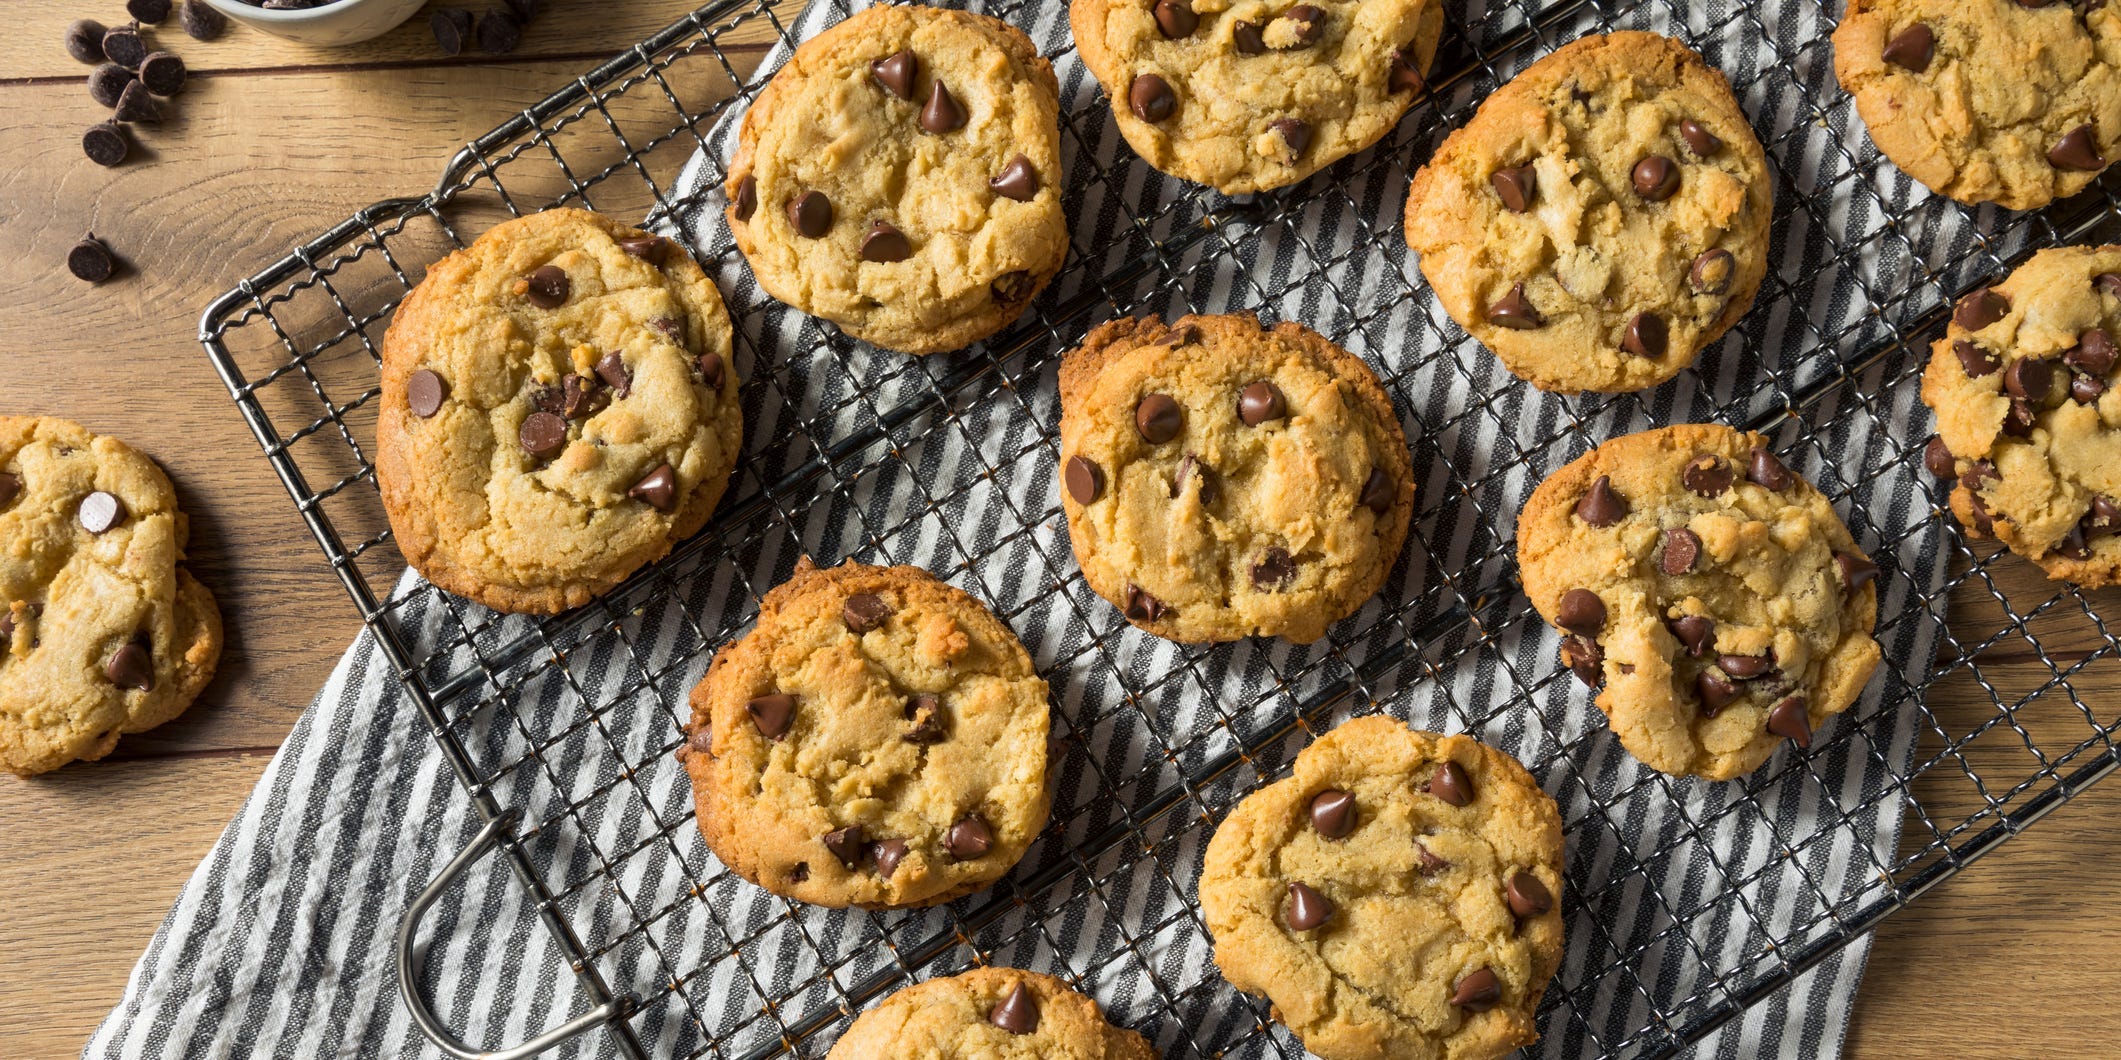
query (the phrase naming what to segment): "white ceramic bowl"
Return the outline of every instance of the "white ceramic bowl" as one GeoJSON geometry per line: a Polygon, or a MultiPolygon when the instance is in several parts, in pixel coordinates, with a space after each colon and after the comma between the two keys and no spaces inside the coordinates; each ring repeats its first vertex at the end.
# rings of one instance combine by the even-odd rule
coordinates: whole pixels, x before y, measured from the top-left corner
{"type": "Polygon", "coordinates": [[[209,5],[234,20],[264,32],[303,44],[323,47],[345,45],[368,40],[387,32],[404,22],[423,6],[426,0],[340,0],[320,7],[294,10],[269,10],[235,0],[205,0],[209,5]]]}

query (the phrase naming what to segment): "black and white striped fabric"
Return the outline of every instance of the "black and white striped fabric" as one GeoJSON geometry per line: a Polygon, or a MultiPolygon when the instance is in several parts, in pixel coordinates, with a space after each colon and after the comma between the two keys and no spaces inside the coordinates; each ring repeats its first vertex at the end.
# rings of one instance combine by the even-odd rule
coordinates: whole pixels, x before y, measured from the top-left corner
{"type": "MultiPolygon", "coordinates": [[[[1218,979],[1192,897],[1201,851],[1221,810],[1283,771],[1309,735],[1290,716],[1388,712],[1424,728],[1472,732],[1525,760],[1561,804],[1568,829],[1568,955],[1542,1010],[1542,1057],[1652,1052],[1788,955],[1834,931],[1833,912],[1873,894],[1893,862],[1915,726],[1905,705],[1933,658],[1946,558],[1914,460],[1928,424],[1912,387],[1917,352],[1880,344],[1939,297],[1933,276],[1965,256],[1982,216],[1934,201],[1875,158],[1831,76],[1832,11],[1817,0],[1624,3],[1540,18],[1503,0],[1454,4],[1441,66],[1465,70],[1383,144],[1279,196],[1234,203],[1160,176],[1131,155],[1070,45],[1063,4],[973,3],[1020,25],[1056,63],[1074,240],[1068,271],[995,351],[918,362],[868,349],[762,297],[720,225],[718,188],[734,114],[680,178],[672,217],[722,284],[741,332],[754,489],[824,452],[824,485],[715,530],[638,606],[561,657],[510,662],[450,717],[496,798],[535,824],[525,841],[600,975],[645,1002],[630,1023],[653,1057],[748,1056],[813,1018],[828,1020],[800,1053],[819,1057],[872,985],[992,962],[1063,973],[1171,1057],[1301,1055],[1293,1039],[1218,979]],[[1053,825],[1006,884],[940,910],[885,914],[821,911],[772,898],[719,867],[694,834],[675,726],[711,649],[803,555],[921,564],[987,601],[1019,631],[1051,682],[1062,744],[1053,825]],[[1495,83],[1573,36],[1623,25],[1678,34],[1729,73],[1777,168],[1776,265],[1758,306],[1726,341],[1673,383],[1642,395],[1564,400],[1520,385],[1437,309],[1398,233],[1408,173],[1495,83]],[[1103,315],[1238,310],[1308,322],[1374,364],[1399,406],[1421,475],[1416,538],[1380,598],[1318,645],[1173,646],[1135,633],[1075,577],[1055,492],[1058,353],[1103,315]],[[1632,762],[1555,659],[1555,639],[1510,589],[1509,524],[1539,478],[1605,436],[1694,419],[1762,425],[1836,504],[1881,566],[1882,673],[1807,755],[1785,749],[1755,777],[1722,785],[1665,778],[1632,762]],[[835,441],[882,422],[882,440],[843,451],[835,441]]],[[[352,647],[164,922],[85,1057],[435,1056],[396,998],[389,944],[406,904],[477,830],[465,798],[371,637],[352,647]]],[[[429,915],[427,989],[441,1017],[470,1042],[517,1043],[580,1008],[573,972],[504,869],[481,865],[429,915]]],[[[1838,1053],[1868,944],[1859,939],[1691,1046],[1696,1056],[1818,1058],[1838,1053]]],[[[394,623],[431,675],[474,672],[492,638],[459,636],[471,608],[407,577],[394,623]]],[[[800,40],[849,13],[842,0],[819,0],[786,30],[800,40]]],[[[594,1032],[553,1055],[615,1056],[611,1040],[594,1032]]]]}

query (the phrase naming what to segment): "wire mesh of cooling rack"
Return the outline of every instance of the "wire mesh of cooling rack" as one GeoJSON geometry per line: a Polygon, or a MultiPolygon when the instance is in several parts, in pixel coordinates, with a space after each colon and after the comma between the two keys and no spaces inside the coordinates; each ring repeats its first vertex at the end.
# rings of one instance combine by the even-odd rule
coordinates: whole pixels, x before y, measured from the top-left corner
{"type": "Polygon", "coordinates": [[[819,1056],[853,1015],[900,985],[985,962],[1060,973],[1172,1057],[1301,1055],[1261,1001],[1236,994],[1213,973],[1193,888],[1202,847],[1222,813],[1341,716],[1382,711],[1503,745],[1533,769],[1565,814],[1569,953],[1540,1010],[1545,1055],[1667,1056],[1708,1038],[1818,965],[1838,969],[1824,990],[1855,981],[1842,952],[1889,914],[2115,768],[2117,718],[2078,695],[2077,682],[2121,653],[2093,594],[2043,581],[2018,559],[1962,540],[1919,467],[1928,420],[1913,397],[1927,343],[1952,297],[2043,248],[2121,231],[2115,179],[2048,211],[2011,215],[1926,197],[1872,150],[1830,73],[1833,11],[1816,0],[1761,4],[1452,2],[1431,88],[1386,142],[1290,189],[1239,202],[1157,175],[1128,153],[1045,4],[1000,3],[987,10],[1024,25],[1062,73],[1066,205],[1078,231],[1063,277],[1009,331],[958,355],[913,360],[872,350],[766,299],[717,225],[721,127],[764,81],[763,63],[803,32],[802,0],[735,0],[705,6],[463,148],[430,194],[366,208],[214,303],[201,342],[464,786],[590,1004],[610,1006],[570,1048],[632,1056],[819,1056]],[[381,331],[423,268],[499,219],[558,203],[669,222],[719,280],[737,324],[748,453],[712,526],[599,602],[545,621],[495,615],[401,576],[371,467],[381,331]],[[700,845],[676,751],[688,688],[802,554],[924,565],[985,600],[1021,634],[1055,688],[1055,815],[1039,845],[995,888],[936,910],[832,913],[771,898],[722,868],[700,845]],[[1408,172],[1500,82],[1563,41],[1626,25],[1672,32],[1730,74],[1775,170],[1775,265],[1747,321],[1673,384],[1640,394],[1560,399],[1517,383],[1435,306],[1402,246],[1397,218],[1408,172]],[[1069,555],[1055,487],[1058,357],[1101,316],[1233,309],[1304,321],[1370,360],[1391,392],[1414,448],[1420,491],[1412,542],[1379,598],[1315,645],[1172,646],[1138,634],[1086,589],[1069,555]],[[1860,706],[1747,778],[1718,786],[1663,777],[1629,762],[1554,660],[1554,641],[1515,587],[1508,525],[1539,478],[1607,436],[1689,419],[1760,429],[1829,496],[1883,570],[1879,636],[1888,659],[1860,706]]]}

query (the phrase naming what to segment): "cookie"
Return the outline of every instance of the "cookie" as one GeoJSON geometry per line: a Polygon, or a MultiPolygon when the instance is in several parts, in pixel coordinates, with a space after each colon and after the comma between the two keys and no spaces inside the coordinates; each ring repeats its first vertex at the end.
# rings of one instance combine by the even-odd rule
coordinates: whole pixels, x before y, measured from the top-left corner
{"type": "Polygon", "coordinates": [[[56,418],[0,416],[0,768],[26,776],[110,754],[122,734],[147,730],[179,716],[207,684],[218,662],[223,637],[220,614],[210,594],[182,565],[189,526],[168,479],[152,460],[114,438],[92,434],[76,423],[56,418]]]}
{"type": "Polygon", "coordinates": [[[782,896],[830,907],[894,908],[938,904],[978,890],[1007,873],[1042,829],[1049,812],[1047,687],[1013,632],[975,599],[917,568],[845,564],[820,570],[805,559],[789,580],[766,594],[755,630],[722,649],[691,695],[692,721],[682,757],[692,780],[701,832],[715,856],[744,878],[782,896]]]}
{"type": "Polygon", "coordinates": [[[2039,252],[1999,284],[1978,289],[1957,302],[1946,336],[1936,341],[1923,379],[1922,398],[1935,414],[1938,434],[1924,454],[1930,471],[1955,482],[1949,505],[1971,537],[1994,537],[2056,578],[2095,588],[2121,582],[2121,577],[2121,437],[2121,398],[2114,394],[2117,340],[2121,340],[2121,246],[2056,248],[2039,252]]]}
{"type": "Polygon", "coordinates": [[[1378,592],[1406,538],[1415,492],[1410,455],[1390,400],[1366,364],[1308,328],[1288,321],[1264,329],[1251,314],[1184,317],[1169,326],[1148,317],[1113,320],[1095,329],[1061,364],[1061,490],[1075,556],[1090,587],[1144,631],[1179,642],[1227,641],[1257,635],[1311,642],[1378,592]]]}
{"type": "Polygon", "coordinates": [[[2047,0],[1851,0],[1833,37],[1834,69],[1878,149],[1905,173],[1939,194],[1967,203],[1996,203],[2010,209],[2033,209],[2086,188],[2121,148],[2121,9],[2105,1],[2068,3],[2047,0]]]}
{"type": "Polygon", "coordinates": [[[1139,1034],[1107,1024],[1093,1000],[1073,990],[1056,977],[1009,968],[985,967],[904,988],[858,1017],[827,1054],[827,1060],[1000,1060],[1005,1057],[1034,1057],[1061,1060],[1155,1060],[1156,1053],[1139,1034]]]}
{"type": "Polygon", "coordinates": [[[1326,1060],[1417,1057],[1487,1060],[1538,1039],[1533,1016],[1563,953],[1562,880],[1564,841],[1557,805],[1514,758],[1469,737],[1412,731],[1394,718],[1372,716],[1346,721],[1297,754],[1293,774],[1246,797],[1219,826],[1207,848],[1198,893],[1218,966],[1233,987],[1267,997],[1307,1051],[1326,1060]]]}
{"type": "Polygon", "coordinates": [[[1764,153],[1724,77],[1677,41],[1656,34],[1630,31],[1578,39],[1536,62],[1488,97],[1471,120],[1452,134],[1412,181],[1405,216],[1405,236],[1442,308],[1519,377],[1544,390],[1618,392],[1654,386],[1677,374],[1746,314],[1767,271],[1773,188],[1764,153]]]}
{"type": "Polygon", "coordinates": [[[1536,489],[1519,517],[1517,557],[1524,589],[1539,613],[1563,635],[1560,660],[1591,688],[1623,746],[1642,762],[1667,773],[1724,780],[1752,771],[1786,741],[1809,747],[1814,729],[1853,704],[1881,656],[1873,636],[1877,571],[1822,494],[1777,457],[1765,437],[1711,424],[1687,424],[1612,439],[1552,474],[1536,489]]]}
{"type": "Polygon", "coordinates": [[[1139,155],[1160,171],[1234,195],[1286,186],[1382,139],[1422,92],[1444,18],[1439,0],[1075,0],[1068,11],[1079,56],[1113,101],[1112,112],[1120,132],[1139,155]]]}
{"type": "Polygon", "coordinates": [[[391,527],[405,559],[437,586],[505,612],[552,613],[585,604],[702,527],[724,491],[743,439],[729,319],[714,286],[679,245],[584,210],[556,209],[506,222],[434,265],[397,311],[384,340],[376,473],[391,527]]]}
{"type": "Polygon", "coordinates": [[[1057,81],[1024,33],[990,16],[912,5],[881,5],[865,9],[798,47],[746,114],[726,183],[728,222],[760,285],[775,298],[875,345],[916,355],[954,350],[992,334],[1016,318],[1062,266],[1069,238],[1061,201],[1057,81]]]}

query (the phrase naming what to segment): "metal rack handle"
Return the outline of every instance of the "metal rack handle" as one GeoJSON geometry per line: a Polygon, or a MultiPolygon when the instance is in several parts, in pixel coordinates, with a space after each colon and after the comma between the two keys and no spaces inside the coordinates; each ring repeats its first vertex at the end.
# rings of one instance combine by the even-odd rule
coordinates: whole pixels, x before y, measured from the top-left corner
{"type": "Polygon", "coordinates": [[[428,910],[466,869],[498,845],[503,835],[519,815],[518,808],[510,807],[486,823],[475,838],[430,882],[404,912],[396,937],[396,969],[401,998],[417,1026],[442,1051],[459,1060],[524,1060],[629,1012],[630,998],[616,998],[595,1007],[519,1045],[487,1051],[467,1045],[443,1024],[417,986],[424,966],[415,939],[418,924],[428,910]]]}

